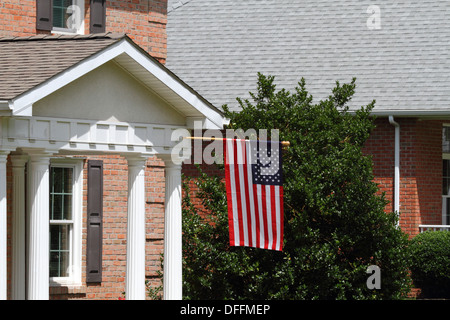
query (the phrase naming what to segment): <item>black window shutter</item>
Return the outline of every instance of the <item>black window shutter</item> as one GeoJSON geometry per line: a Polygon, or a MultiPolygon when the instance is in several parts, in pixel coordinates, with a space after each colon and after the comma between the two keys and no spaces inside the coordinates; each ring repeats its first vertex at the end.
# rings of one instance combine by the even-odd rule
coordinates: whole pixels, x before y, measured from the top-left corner
{"type": "Polygon", "coordinates": [[[102,282],[102,234],[103,202],[103,162],[99,160],[89,160],[88,163],[87,199],[87,235],[86,278],[86,282],[102,282]]]}
{"type": "Polygon", "coordinates": [[[106,0],[90,0],[90,33],[104,33],[106,29],[106,0]]]}
{"type": "Polygon", "coordinates": [[[52,14],[53,0],[37,0],[36,3],[36,29],[41,30],[45,30],[49,31],[52,30],[53,21],[52,16],[52,14]]]}

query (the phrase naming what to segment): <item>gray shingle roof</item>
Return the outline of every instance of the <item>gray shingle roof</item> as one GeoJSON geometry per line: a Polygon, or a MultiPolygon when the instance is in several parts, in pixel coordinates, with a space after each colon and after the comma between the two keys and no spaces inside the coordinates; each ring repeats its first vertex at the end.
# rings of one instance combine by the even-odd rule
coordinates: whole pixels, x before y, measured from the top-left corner
{"type": "Polygon", "coordinates": [[[79,62],[114,43],[125,36],[121,34],[106,33],[100,34],[81,36],[68,36],[60,35],[56,36],[42,35],[27,37],[6,37],[0,38],[0,100],[7,100],[12,99],[24,92],[60,73],[79,62]]]}
{"type": "Polygon", "coordinates": [[[168,26],[168,54],[166,66],[216,106],[227,104],[232,108],[237,106],[236,97],[247,98],[249,91],[254,91],[258,72],[274,75],[279,88],[293,89],[301,77],[305,78],[308,89],[317,100],[329,95],[336,81],[349,82],[353,76],[357,78],[357,90],[351,105],[362,106],[376,98],[376,111],[416,113],[450,111],[450,16],[448,0],[405,0],[391,1],[381,0],[376,3],[380,10],[381,29],[368,29],[367,22],[373,13],[367,9],[374,2],[357,0],[185,0],[169,0],[168,26]]]}

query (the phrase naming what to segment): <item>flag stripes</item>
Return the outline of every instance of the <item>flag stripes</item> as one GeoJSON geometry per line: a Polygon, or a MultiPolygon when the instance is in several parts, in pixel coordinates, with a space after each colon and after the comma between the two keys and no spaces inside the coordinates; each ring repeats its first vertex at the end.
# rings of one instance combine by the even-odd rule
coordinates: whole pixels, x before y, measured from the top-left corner
{"type": "Polygon", "coordinates": [[[276,185],[253,183],[251,141],[238,139],[225,139],[226,145],[224,149],[226,188],[228,204],[229,230],[230,246],[245,246],[282,251],[283,242],[283,189],[282,185],[276,185]]]}

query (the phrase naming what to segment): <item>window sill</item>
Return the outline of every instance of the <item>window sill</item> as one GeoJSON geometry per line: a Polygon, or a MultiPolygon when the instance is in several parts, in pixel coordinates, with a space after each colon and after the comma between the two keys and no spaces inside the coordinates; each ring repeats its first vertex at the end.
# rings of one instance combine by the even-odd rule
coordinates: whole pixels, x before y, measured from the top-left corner
{"type": "Polygon", "coordinates": [[[68,30],[61,29],[63,30],[58,30],[52,29],[51,32],[52,35],[83,35],[84,33],[80,31],[72,30],[66,29],[68,30]]]}
{"type": "Polygon", "coordinates": [[[52,283],[50,285],[50,294],[56,295],[71,294],[86,294],[86,286],[84,285],[64,285],[52,283]]]}

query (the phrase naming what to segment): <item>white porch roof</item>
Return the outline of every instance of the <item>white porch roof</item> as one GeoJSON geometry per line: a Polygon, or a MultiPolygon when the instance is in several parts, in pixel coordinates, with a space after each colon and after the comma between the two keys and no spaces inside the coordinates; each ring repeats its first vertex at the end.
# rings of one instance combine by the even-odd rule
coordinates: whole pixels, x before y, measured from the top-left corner
{"type": "Polygon", "coordinates": [[[187,126],[192,125],[193,120],[201,120],[205,129],[222,129],[225,120],[222,113],[169,70],[137,45],[127,35],[107,34],[92,36],[41,36],[22,38],[0,38],[0,71],[5,77],[5,86],[0,85],[0,115],[23,116],[33,116],[33,104],[88,73],[110,61],[114,61],[130,74],[176,109],[187,118],[187,126]],[[78,50],[82,51],[85,47],[89,48],[91,42],[95,51],[82,55],[81,61],[73,60],[68,60],[65,65],[58,62],[58,50],[67,48],[75,57],[78,50]],[[101,47],[94,40],[112,40],[101,47]],[[32,51],[25,57],[22,62],[20,58],[27,49],[32,51]],[[45,43],[47,50],[38,47],[45,43]],[[54,69],[53,74],[45,71],[49,69],[54,69]],[[59,69],[52,66],[59,63],[59,69]],[[11,67],[14,63],[18,64],[16,68],[11,67]],[[33,47],[38,49],[33,53],[33,47]]]}

